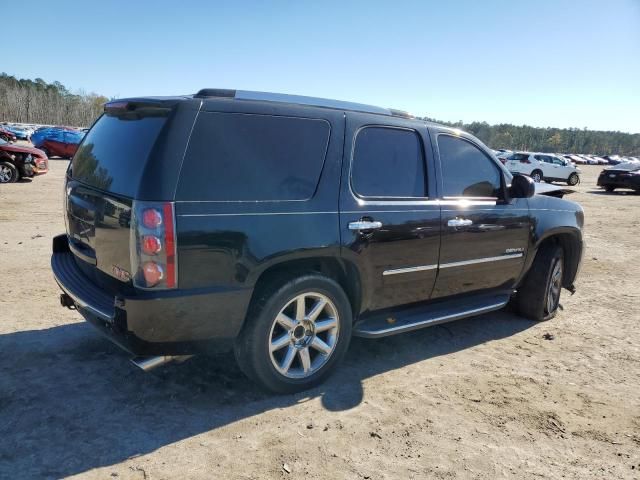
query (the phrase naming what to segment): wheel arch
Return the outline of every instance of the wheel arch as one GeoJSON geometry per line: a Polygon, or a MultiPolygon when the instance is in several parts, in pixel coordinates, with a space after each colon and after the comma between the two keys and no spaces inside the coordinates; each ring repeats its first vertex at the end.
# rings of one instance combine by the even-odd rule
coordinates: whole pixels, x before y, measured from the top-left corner
{"type": "Polygon", "coordinates": [[[317,256],[313,257],[283,260],[267,267],[256,275],[251,301],[253,301],[270,282],[284,280],[311,273],[316,273],[332,279],[338,283],[346,294],[350,302],[354,319],[359,312],[362,302],[362,286],[359,272],[355,264],[347,260],[330,256],[317,256]]]}
{"type": "Polygon", "coordinates": [[[563,287],[573,291],[574,287],[573,285],[579,271],[583,253],[583,246],[582,235],[580,229],[573,227],[558,227],[547,231],[541,236],[537,240],[530,250],[527,260],[525,272],[528,272],[538,252],[547,245],[559,245],[563,251],[563,267],[564,271],[563,282],[563,287]]]}

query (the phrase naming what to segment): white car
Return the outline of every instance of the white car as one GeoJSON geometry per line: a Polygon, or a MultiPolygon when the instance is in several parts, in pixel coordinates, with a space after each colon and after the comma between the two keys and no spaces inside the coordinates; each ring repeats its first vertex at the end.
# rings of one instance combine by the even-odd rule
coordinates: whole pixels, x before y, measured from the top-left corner
{"type": "Polygon", "coordinates": [[[544,180],[548,182],[557,181],[565,182],[571,186],[578,184],[580,180],[579,174],[581,173],[577,167],[564,158],[553,154],[522,152],[516,152],[505,158],[505,165],[510,172],[528,175],[536,182],[544,180]]]}

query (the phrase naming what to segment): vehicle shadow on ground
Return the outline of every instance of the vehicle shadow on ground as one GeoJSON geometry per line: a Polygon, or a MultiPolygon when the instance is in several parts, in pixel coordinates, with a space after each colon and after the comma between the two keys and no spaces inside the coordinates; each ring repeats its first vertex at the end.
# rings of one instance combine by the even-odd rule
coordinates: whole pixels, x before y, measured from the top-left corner
{"type": "MultiPolygon", "coordinates": [[[[363,380],[390,371],[515,334],[529,328],[533,323],[503,311],[379,340],[354,339],[345,362],[326,383],[305,393],[283,396],[270,395],[260,390],[239,372],[232,355],[195,357],[180,365],[169,365],[149,374],[139,371],[129,363],[127,355],[101,337],[87,324],[79,323],[38,330],[0,335],[0,478],[64,477],[119,463],[131,457],[148,453],[167,445],[273,409],[285,408],[318,396],[328,411],[343,411],[359,405],[364,397],[363,380]]],[[[424,369],[434,367],[426,362],[424,369]]]]}
{"type": "Polygon", "coordinates": [[[640,194],[640,192],[637,192],[631,189],[627,189],[629,190],[615,190],[611,192],[608,192],[604,190],[593,190],[587,191],[587,193],[592,194],[610,196],[636,195],[640,194]]]}

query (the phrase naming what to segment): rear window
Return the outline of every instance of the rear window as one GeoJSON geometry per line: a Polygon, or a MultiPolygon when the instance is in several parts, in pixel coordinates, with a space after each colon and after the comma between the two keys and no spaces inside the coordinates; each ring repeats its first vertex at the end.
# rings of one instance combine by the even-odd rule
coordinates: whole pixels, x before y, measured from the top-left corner
{"type": "Polygon", "coordinates": [[[235,201],[264,201],[305,200],[312,197],[316,189],[323,166],[330,134],[330,124],[324,120],[292,117],[248,114],[201,112],[198,118],[188,147],[179,182],[177,198],[182,200],[235,201]]]}
{"type": "Polygon", "coordinates": [[[87,134],[74,157],[72,165],[72,178],[94,187],[114,193],[130,197],[135,196],[148,157],[166,120],[166,116],[162,115],[124,118],[105,114],[97,122],[87,134]]]}

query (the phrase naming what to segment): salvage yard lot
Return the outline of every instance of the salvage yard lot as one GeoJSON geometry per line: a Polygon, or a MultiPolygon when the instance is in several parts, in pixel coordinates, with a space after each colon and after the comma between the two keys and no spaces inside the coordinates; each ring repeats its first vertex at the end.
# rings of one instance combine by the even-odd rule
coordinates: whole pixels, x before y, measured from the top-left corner
{"type": "Polygon", "coordinates": [[[166,478],[222,479],[279,478],[560,478],[640,478],[640,195],[629,193],[604,194],[594,184],[601,167],[585,166],[582,182],[570,197],[585,207],[587,253],[574,297],[563,291],[563,311],[551,322],[535,324],[503,311],[376,341],[354,339],[345,363],[327,383],[302,395],[274,396],[261,392],[237,370],[232,356],[198,357],[145,374],[129,364],[127,355],[102,338],[75,313],[61,308],[49,265],[51,237],[64,230],[62,211],[63,177],[68,161],[50,160],[50,173],[34,180],[0,186],[0,275],[4,292],[0,297],[0,478],[166,478]]]}

